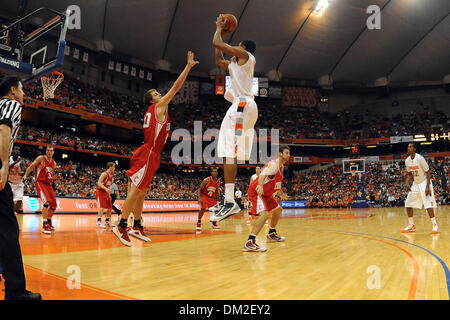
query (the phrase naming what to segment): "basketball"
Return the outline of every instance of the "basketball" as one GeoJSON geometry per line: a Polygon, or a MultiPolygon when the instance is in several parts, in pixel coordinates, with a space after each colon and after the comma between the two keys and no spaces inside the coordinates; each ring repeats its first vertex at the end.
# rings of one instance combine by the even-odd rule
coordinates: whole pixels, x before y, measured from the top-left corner
{"type": "Polygon", "coordinates": [[[225,19],[225,28],[224,30],[229,33],[231,33],[235,31],[238,25],[238,22],[235,16],[231,14],[223,14],[223,18],[225,19]]]}

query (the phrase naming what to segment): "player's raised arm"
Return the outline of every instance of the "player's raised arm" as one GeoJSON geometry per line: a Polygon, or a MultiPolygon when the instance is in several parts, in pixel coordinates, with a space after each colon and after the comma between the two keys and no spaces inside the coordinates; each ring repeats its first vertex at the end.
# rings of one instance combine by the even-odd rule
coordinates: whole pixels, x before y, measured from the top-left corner
{"type": "Polygon", "coordinates": [[[222,51],[216,48],[215,51],[215,56],[216,66],[217,66],[227,71],[228,71],[228,67],[230,63],[230,61],[226,60],[223,55],[222,51]]]}
{"type": "Polygon", "coordinates": [[[34,170],[34,168],[42,163],[44,155],[40,155],[34,160],[26,170],[24,176],[23,175],[23,180],[26,180],[32,170],[34,170]]]}
{"type": "Polygon", "coordinates": [[[157,108],[168,108],[168,105],[173,98],[179,91],[182,87],[188,75],[188,74],[193,67],[199,63],[199,62],[194,60],[194,53],[190,51],[188,51],[187,58],[187,63],[184,69],[175,82],[171,89],[160,99],[156,105],[157,108]]]}
{"type": "MultiPolygon", "coordinates": [[[[238,57],[239,59],[243,59],[248,60],[249,57],[247,51],[243,47],[239,46],[232,46],[224,42],[221,35],[225,34],[223,30],[225,23],[221,14],[216,21],[216,31],[213,38],[213,45],[216,49],[216,65],[218,61],[218,57],[217,50],[224,53],[229,55],[238,57]]],[[[222,57],[221,63],[220,67],[223,67],[226,60],[227,62],[226,70],[228,70],[228,66],[229,62],[227,60],[223,59],[223,54],[222,57]]]]}

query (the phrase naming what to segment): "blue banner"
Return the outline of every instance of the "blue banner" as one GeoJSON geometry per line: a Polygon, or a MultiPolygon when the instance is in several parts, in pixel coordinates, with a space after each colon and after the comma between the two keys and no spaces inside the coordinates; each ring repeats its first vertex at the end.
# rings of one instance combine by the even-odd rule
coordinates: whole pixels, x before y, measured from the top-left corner
{"type": "Polygon", "coordinates": [[[280,202],[280,206],[283,208],[305,208],[307,204],[307,200],[298,200],[292,201],[293,200],[289,201],[282,201],[280,202]]]}
{"type": "Polygon", "coordinates": [[[357,187],[356,194],[353,201],[352,206],[354,208],[367,208],[368,206],[365,191],[364,181],[364,177],[362,173],[360,178],[357,182],[357,187]]]}

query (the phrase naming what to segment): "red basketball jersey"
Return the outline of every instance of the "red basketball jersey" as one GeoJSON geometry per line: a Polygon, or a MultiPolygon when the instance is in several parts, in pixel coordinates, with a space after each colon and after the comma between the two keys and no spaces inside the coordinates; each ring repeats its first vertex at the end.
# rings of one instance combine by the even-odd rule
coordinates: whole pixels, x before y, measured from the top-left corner
{"type": "Polygon", "coordinates": [[[144,123],[143,127],[144,131],[144,141],[152,147],[152,151],[159,154],[163,148],[166,142],[169,135],[170,129],[170,120],[168,112],[166,114],[166,118],[163,123],[159,122],[156,115],[156,103],[150,106],[147,111],[144,118],[144,123]]]}
{"type": "MultiPolygon", "coordinates": [[[[111,184],[112,186],[113,180],[113,176],[111,175],[107,172],[106,173],[106,179],[104,179],[102,184],[107,188],[110,188],[111,184]]],[[[100,188],[100,187],[97,186],[97,188],[98,190],[106,192],[105,190],[100,188]]]]}
{"type": "Polygon", "coordinates": [[[40,168],[38,166],[35,170],[35,181],[37,181],[49,184],[53,182],[54,181],[54,177],[53,175],[56,164],[53,158],[50,162],[45,155],[44,158],[44,166],[40,168]]]}
{"type": "Polygon", "coordinates": [[[215,183],[213,179],[210,175],[208,184],[203,188],[202,193],[204,195],[211,198],[216,198],[217,192],[220,186],[220,181],[218,178],[216,182],[215,183]]]}
{"type": "MultiPolygon", "coordinates": [[[[262,173],[264,169],[270,165],[277,168],[276,172],[273,172],[273,174],[266,177],[266,180],[264,181],[263,188],[263,195],[266,196],[272,196],[274,192],[281,189],[283,178],[282,170],[280,170],[279,163],[279,159],[275,160],[273,160],[266,164],[266,165],[261,171],[262,173]]],[[[259,183],[260,176],[259,176],[251,183],[249,189],[251,189],[256,192],[256,188],[259,183]]]]}

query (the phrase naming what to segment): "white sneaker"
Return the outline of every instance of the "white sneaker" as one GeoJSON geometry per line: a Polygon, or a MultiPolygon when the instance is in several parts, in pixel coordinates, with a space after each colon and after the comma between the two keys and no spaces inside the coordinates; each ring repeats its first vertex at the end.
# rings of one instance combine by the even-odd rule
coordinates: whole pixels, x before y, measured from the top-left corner
{"type": "Polygon", "coordinates": [[[105,223],[106,227],[113,227],[116,225],[114,224],[110,221],[106,221],[105,223]]]}
{"type": "Polygon", "coordinates": [[[241,209],[237,203],[233,202],[226,202],[222,208],[217,212],[216,212],[214,216],[210,218],[210,221],[214,222],[218,222],[230,216],[240,212],[242,210],[241,209]]]}
{"type": "Polygon", "coordinates": [[[96,226],[102,228],[106,228],[105,224],[104,226],[100,221],[97,221],[96,226]]]}
{"type": "Polygon", "coordinates": [[[401,231],[403,233],[416,232],[416,230],[415,225],[410,225],[408,226],[401,231]]]}
{"type": "Polygon", "coordinates": [[[132,227],[134,228],[129,227],[127,230],[128,234],[137,238],[143,241],[147,242],[151,242],[151,239],[146,236],[145,236],[143,227],[142,226],[140,227],[132,227]]]}
{"type": "Polygon", "coordinates": [[[207,209],[210,211],[215,212],[220,210],[223,206],[223,201],[219,202],[215,205],[207,209]]]}
{"type": "Polygon", "coordinates": [[[436,234],[440,233],[438,225],[435,226],[434,225],[431,233],[432,234],[436,234]]]}

